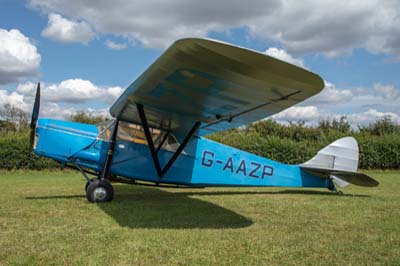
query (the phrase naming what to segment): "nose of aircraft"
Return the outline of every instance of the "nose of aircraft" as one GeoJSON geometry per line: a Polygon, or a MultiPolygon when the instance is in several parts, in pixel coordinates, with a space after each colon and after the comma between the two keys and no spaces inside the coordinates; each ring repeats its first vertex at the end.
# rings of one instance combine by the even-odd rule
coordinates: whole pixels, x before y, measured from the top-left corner
{"type": "Polygon", "coordinates": [[[96,140],[98,131],[95,125],[92,125],[80,123],[49,119],[39,119],[36,128],[34,144],[34,152],[37,154],[61,161],[67,161],[78,152],[91,146],[96,140]]]}

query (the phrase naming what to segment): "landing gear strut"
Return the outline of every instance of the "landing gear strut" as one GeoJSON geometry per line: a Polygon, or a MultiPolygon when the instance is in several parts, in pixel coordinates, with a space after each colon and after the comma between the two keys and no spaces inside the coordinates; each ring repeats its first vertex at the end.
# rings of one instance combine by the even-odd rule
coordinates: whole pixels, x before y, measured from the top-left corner
{"type": "Polygon", "coordinates": [[[330,183],[328,187],[329,190],[335,194],[339,195],[343,195],[343,192],[339,190],[338,191],[333,181],[333,179],[330,179],[330,183]]]}
{"type": "MultiPolygon", "coordinates": [[[[114,191],[113,187],[108,178],[102,178],[99,176],[98,178],[94,178],[90,179],[79,165],[75,164],[76,168],[80,170],[81,174],[82,173],[86,180],[85,189],[87,200],[90,202],[103,202],[110,201],[112,200],[114,195],[114,191]]],[[[95,173],[90,173],[93,174],[95,173]]]]}
{"type": "Polygon", "coordinates": [[[112,201],[114,194],[114,190],[109,180],[110,174],[110,169],[112,161],[115,144],[118,130],[119,120],[117,119],[114,125],[114,127],[109,144],[105,161],[103,167],[102,171],[98,174],[98,178],[94,179],[90,179],[81,168],[77,164],[76,166],[80,171],[83,175],[87,181],[86,186],[85,184],[86,197],[89,202],[103,202],[112,201]]]}

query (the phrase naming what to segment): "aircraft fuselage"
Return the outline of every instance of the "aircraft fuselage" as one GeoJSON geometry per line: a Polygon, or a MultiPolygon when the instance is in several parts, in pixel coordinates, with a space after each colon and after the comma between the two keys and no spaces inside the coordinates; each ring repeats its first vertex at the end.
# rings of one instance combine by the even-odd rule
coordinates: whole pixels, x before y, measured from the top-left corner
{"type": "MultiPolygon", "coordinates": [[[[147,144],[121,135],[116,141],[110,172],[113,175],[131,179],[158,183],[175,184],[191,186],[275,186],[298,187],[314,187],[329,188],[331,180],[304,173],[298,165],[287,165],[253,154],[201,137],[193,136],[183,151],[167,172],[160,178],[156,170],[147,144]]],[[[63,164],[88,168],[97,173],[102,171],[110,140],[101,135],[98,128],[94,125],[47,119],[39,119],[36,131],[36,138],[34,152],[39,155],[51,158],[63,164]]],[[[175,152],[169,148],[160,148],[157,154],[161,166],[165,165],[175,152]]]]}

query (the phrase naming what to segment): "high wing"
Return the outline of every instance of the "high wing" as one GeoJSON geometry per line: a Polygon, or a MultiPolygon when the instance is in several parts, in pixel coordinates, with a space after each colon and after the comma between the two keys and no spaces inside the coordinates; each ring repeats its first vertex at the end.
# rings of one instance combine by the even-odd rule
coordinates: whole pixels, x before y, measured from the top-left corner
{"type": "Polygon", "coordinates": [[[206,39],[189,38],[176,41],[138,78],[133,82],[113,105],[110,110],[111,115],[127,122],[140,123],[140,119],[137,104],[144,106],[147,120],[150,127],[169,131],[180,137],[185,135],[195,122],[202,122],[198,135],[205,135],[218,131],[241,126],[273,115],[320,92],[324,86],[322,79],[317,75],[309,71],[258,52],[219,42],[206,39]]]}

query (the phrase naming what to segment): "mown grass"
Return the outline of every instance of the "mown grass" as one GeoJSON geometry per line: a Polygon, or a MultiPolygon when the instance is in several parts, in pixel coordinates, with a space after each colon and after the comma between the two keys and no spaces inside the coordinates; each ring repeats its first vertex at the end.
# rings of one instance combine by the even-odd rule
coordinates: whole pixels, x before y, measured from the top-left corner
{"type": "Polygon", "coordinates": [[[314,189],[252,188],[162,189],[115,184],[116,195],[114,201],[106,204],[91,204],[87,202],[83,191],[84,181],[76,172],[8,172],[2,171],[0,175],[0,265],[400,265],[400,171],[368,171],[382,183],[378,188],[351,187],[344,189],[345,196],[335,196],[324,190],[314,189]]]}

